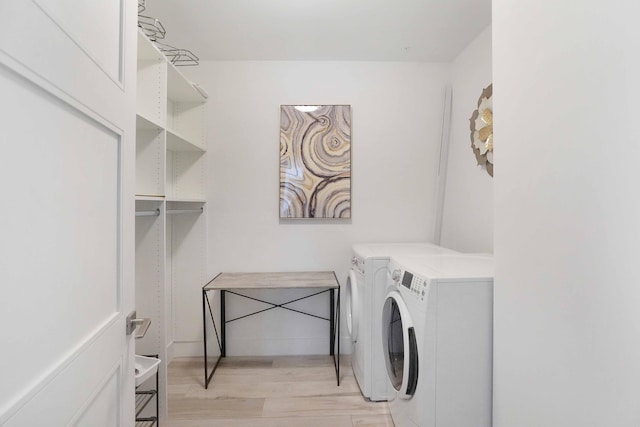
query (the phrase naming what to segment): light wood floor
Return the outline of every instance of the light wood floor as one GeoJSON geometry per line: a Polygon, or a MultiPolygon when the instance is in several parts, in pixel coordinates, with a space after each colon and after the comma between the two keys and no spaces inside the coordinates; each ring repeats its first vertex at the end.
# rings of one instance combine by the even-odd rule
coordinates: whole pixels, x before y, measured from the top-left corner
{"type": "Polygon", "coordinates": [[[229,357],[222,360],[207,390],[203,389],[204,376],[202,359],[175,359],[169,366],[168,382],[169,420],[164,424],[173,427],[393,427],[387,404],[383,402],[370,402],[363,398],[353,375],[348,357],[343,357],[341,361],[341,386],[337,387],[331,356],[285,356],[281,357],[229,357]]]}

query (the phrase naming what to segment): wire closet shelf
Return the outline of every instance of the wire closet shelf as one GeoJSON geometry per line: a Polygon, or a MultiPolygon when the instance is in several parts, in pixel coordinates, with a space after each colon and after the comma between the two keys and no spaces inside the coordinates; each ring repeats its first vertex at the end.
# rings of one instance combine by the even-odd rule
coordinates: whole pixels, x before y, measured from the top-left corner
{"type": "Polygon", "coordinates": [[[142,31],[156,46],[166,57],[169,62],[176,66],[192,66],[199,65],[199,59],[194,53],[187,49],[178,48],[163,42],[157,40],[164,40],[167,31],[159,20],[150,16],[141,14],[146,10],[146,0],[138,0],[138,26],[142,31]]]}

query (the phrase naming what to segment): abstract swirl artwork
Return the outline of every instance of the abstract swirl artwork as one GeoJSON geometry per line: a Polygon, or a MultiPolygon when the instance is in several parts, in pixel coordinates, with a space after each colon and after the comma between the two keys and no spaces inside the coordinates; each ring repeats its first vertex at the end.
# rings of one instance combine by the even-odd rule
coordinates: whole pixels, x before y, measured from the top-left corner
{"type": "Polygon", "coordinates": [[[280,124],[280,218],[334,218],[347,219],[351,217],[351,110],[349,105],[282,105],[281,109],[280,124]]]}

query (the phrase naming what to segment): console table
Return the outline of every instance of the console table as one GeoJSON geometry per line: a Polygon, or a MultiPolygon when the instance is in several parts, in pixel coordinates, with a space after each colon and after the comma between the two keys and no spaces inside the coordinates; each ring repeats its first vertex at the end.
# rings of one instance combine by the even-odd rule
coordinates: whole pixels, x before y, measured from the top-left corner
{"type": "Polygon", "coordinates": [[[226,325],[234,321],[278,308],[317,318],[329,322],[329,353],[333,358],[338,387],[340,383],[340,293],[340,285],[333,271],[322,271],[320,272],[289,272],[267,273],[220,273],[202,288],[202,296],[204,352],[205,388],[207,388],[221,359],[226,356],[226,325]],[[237,290],[258,289],[323,289],[306,296],[278,304],[241,294],[237,290]],[[270,305],[270,307],[228,320],[226,318],[226,294],[231,294],[270,305]],[[329,292],[329,318],[319,316],[288,307],[292,303],[319,295],[329,292]],[[209,374],[207,351],[207,309],[213,325],[220,353],[211,372],[209,374]],[[220,291],[220,336],[216,325],[215,320],[208,293],[215,290],[220,291]],[[337,352],[334,351],[337,337],[337,352]],[[337,289],[337,300],[335,293],[337,289]]]}

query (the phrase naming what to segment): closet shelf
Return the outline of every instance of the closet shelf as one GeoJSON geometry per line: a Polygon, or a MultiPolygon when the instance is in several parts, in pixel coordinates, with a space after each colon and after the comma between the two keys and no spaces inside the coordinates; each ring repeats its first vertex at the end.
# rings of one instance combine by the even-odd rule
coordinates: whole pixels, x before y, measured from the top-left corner
{"type": "Polygon", "coordinates": [[[200,146],[200,144],[185,136],[180,134],[173,130],[167,129],[167,138],[166,142],[167,150],[172,151],[186,151],[201,152],[205,152],[204,148],[200,146]]]}
{"type": "MultiPolygon", "coordinates": [[[[160,375],[156,374],[156,394],[148,404],[149,395],[136,396],[136,427],[158,426],[167,412],[167,389],[166,366],[172,359],[174,343],[181,339],[177,332],[192,330],[191,306],[171,297],[177,292],[190,292],[201,287],[204,282],[206,253],[206,218],[202,213],[205,207],[207,155],[206,91],[201,93],[193,83],[184,77],[148,37],[138,31],[136,135],[136,168],[135,197],[136,202],[135,241],[135,288],[137,309],[154,321],[146,336],[136,341],[136,351],[140,353],[157,353],[163,361],[160,375]],[[156,411],[151,410],[155,401],[156,411]]],[[[153,387],[141,386],[146,390],[153,387]]]]}
{"type": "Polygon", "coordinates": [[[166,200],[167,202],[188,203],[194,203],[203,204],[207,201],[203,198],[187,198],[171,197],[167,197],[166,200]]]}
{"type": "Polygon", "coordinates": [[[152,119],[147,117],[143,114],[137,112],[136,121],[136,128],[143,130],[162,130],[163,126],[152,119]]]}
{"type": "Polygon", "coordinates": [[[168,59],[148,38],[141,30],[138,30],[138,61],[151,61],[166,62],[168,71],[167,76],[168,80],[167,85],[168,90],[167,95],[169,99],[175,102],[198,103],[204,103],[206,99],[180,71],[168,59]]]}
{"type": "Polygon", "coordinates": [[[159,50],[148,38],[142,31],[143,30],[138,29],[138,50],[137,54],[138,60],[151,61],[162,61],[166,60],[165,57],[159,50]]]}
{"type": "Polygon", "coordinates": [[[135,195],[135,200],[138,201],[156,201],[160,202],[166,200],[165,196],[157,195],[137,195],[139,194],[135,195]]]}
{"type": "Polygon", "coordinates": [[[186,214],[196,214],[201,215],[204,211],[204,207],[200,207],[199,209],[181,209],[167,210],[167,215],[186,214]]]}
{"type": "Polygon", "coordinates": [[[172,64],[168,62],[167,67],[168,70],[167,75],[167,96],[171,101],[187,103],[205,103],[206,99],[193,85],[189,80],[185,78],[181,72],[172,64]]]}

